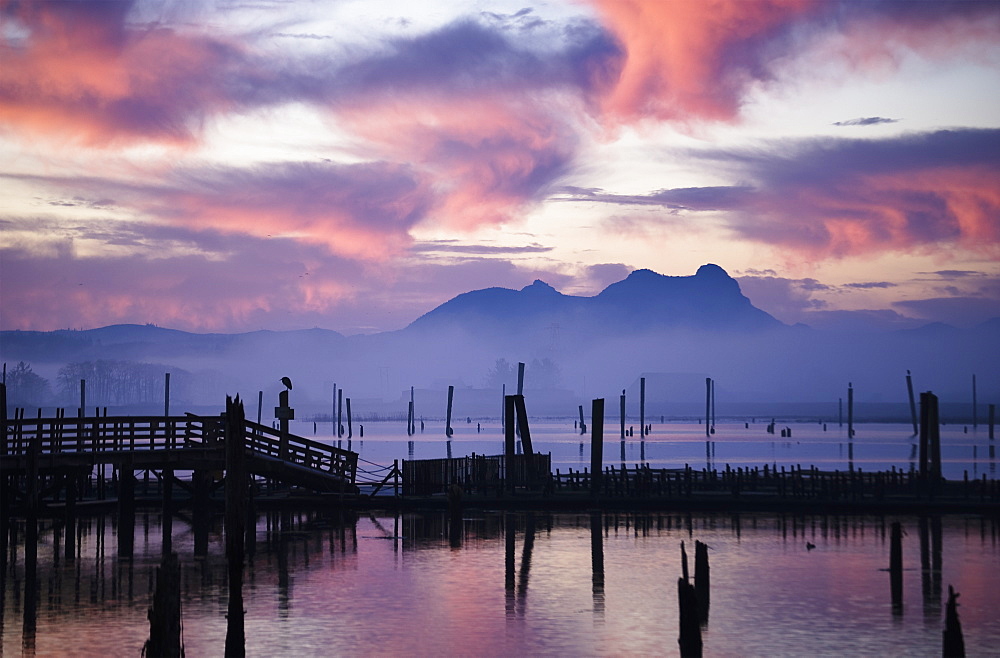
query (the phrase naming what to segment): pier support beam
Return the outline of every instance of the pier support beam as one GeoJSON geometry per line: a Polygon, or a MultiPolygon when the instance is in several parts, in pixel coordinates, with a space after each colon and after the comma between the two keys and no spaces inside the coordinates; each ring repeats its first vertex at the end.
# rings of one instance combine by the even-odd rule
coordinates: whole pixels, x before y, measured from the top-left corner
{"type": "Polygon", "coordinates": [[[592,423],[591,434],[592,438],[591,459],[591,487],[592,493],[597,494],[600,490],[603,465],[603,436],[604,414],[604,398],[592,400],[592,423]]]}
{"type": "Polygon", "coordinates": [[[225,445],[226,467],[225,496],[225,533],[229,596],[225,656],[245,656],[244,610],[242,589],[245,554],[245,535],[247,480],[244,445],[244,415],[243,406],[238,395],[234,400],[227,397],[227,407],[225,421],[225,445]]]}
{"type": "Polygon", "coordinates": [[[505,466],[504,487],[507,493],[512,494],[514,490],[514,477],[513,477],[516,436],[516,422],[515,417],[516,413],[515,396],[506,396],[504,410],[505,446],[504,450],[505,466]]]}
{"type": "Polygon", "coordinates": [[[450,438],[453,434],[452,422],[453,399],[454,395],[454,386],[449,384],[448,391],[446,417],[446,437],[450,438]]]}

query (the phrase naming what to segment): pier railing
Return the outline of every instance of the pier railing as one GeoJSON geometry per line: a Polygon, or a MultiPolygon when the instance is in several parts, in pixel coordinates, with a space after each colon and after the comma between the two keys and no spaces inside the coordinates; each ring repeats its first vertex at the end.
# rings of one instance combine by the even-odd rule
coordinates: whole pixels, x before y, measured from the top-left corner
{"type": "MultiPolygon", "coordinates": [[[[47,463],[61,457],[84,456],[97,463],[111,461],[124,453],[161,454],[164,458],[180,456],[187,451],[218,453],[221,460],[224,449],[224,429],[222,416],[199,416],[188,414],[182,416],[127,416],[28,418],[21,416],[8,419],[0,435],[0,456],[12,464],[29,457],[43,458],[47,463]]],[[[274,460],[341,478],[353,483],[357,469],[357,453],[310,440],[246,420],[243,441],[250,455],[274,460]]]]}
{"type": "Polygon", "coordinates": [[[551,456],[547,454],[514,455],[510,457],[508,472],[508,458],[503,455],[490,456],[473,454],[471,456],[450,458],[404,461],[402,471],[403,494],[410,496],[430,495],[447,492],[451,485],[456,484],[467,492],[488,493],[500,493],[505,487],[525,488],[542,490],[551,479],[551,456]]]}
{"type": "Polygon", "coordinates": [[[217,418],[206,418],[188,414],[184,416],[170,417],[107,416],[86,418],[72,417],[9,419],[1,438],[0,454],[7,456],[26,456],[30,450],[36,450],[38,454],[51,455],[70,453],[100,453],[130,451],[171,450],[183,448],[212,446],[221,436],[221,427],[217,418]]]}

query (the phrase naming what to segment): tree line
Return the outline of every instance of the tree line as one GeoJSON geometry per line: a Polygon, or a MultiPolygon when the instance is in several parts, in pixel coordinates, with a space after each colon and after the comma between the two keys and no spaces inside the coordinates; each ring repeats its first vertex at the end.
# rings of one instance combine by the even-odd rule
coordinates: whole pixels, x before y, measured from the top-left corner
{"type": "Polygon", "coordinates": [[[192,373],[160,364],[113,360],[98,360],[65,364],[57,373],[55,391],[47,379],[34,372],[31,365],[22,361],[6,372],[7,400],[9,406],[43,406],[49,404],[64,404],[71,406],[80,402],[80,380],[86,380],[86,401],[88,406],[121,406],[163,402],[165,389],[165,373],[170,372],[171,399],[186,399],[194,384],[192,373]]]}

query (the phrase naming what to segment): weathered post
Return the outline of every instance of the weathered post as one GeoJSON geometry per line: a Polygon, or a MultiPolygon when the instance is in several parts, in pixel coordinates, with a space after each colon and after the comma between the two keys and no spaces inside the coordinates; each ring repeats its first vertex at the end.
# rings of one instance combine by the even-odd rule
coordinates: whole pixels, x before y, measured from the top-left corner
{"type": "Polygon", "coordinates": [[[854,437],[853,420],[853,395],[854,391],[852,385],[849,381],[848,392],[848,438],[851,439],[854,437]]]}
{"type": "Polygon", "coordinates": [[[893,522],[891,527],[890,548],[890,577],[891,597],[893,613],[897,615],[902,614],[903,603],[902,542],[902,528],[900,522],[893,522]]]}
{"type": "MultiPolygon", "coordinates": [[[[75,559],[76,513],[76,503],[78,495],[77,486],[78,473],[75,471],[71,471],[65,474],[65,492],[66,498],[64,519],[65,539],[64,554],[67,561],[75,559]]],[[[123,531],[123,526],[119,524],[119,536],[123,531]]],[[[119,491],[119,498],[123,495],[119,491]]],[[[131,470],[127,472],[131,476],[131,470]]]]}
{"type": "Polygon", "coordinates": [[[843,399],[838,397],[838,427],[843,427],[843,399]]]}
{"type": "Polygon", "coordinates": [[[706,437],[710,438],[711,434],[710,428],[711,424],[710,418],[711,412],[711,405],[712,383],[711,378],[706,377],[706,396],[705,429],[706,437]]]}
{"type": "Polygon", "coordinates": [[[343,437],[343,389],[341,388],[337,390],[337,429],[336,434],[338,438],[343,437]]]}
{"type": "Polygon", "coordinates": [[[996,404],[988,404],[988,437],[991,441],[995,439],[994,429],[995,425],[995,414],[996,404]]]}
{"type": "Polygon", "coordinates": [[[161,554],[164,559],[172,552],[172,535],[173,507],[172,494],[174,475],[174,469],[164,468],[161,475],[162,493],[162,537],[161,554]]]}
{"type": "Polygon", "coordinates": [[[450,438],[453,434],[452,424],[451,426],[453,404],[454,388],[453,384],[448,386],[446,425],[446,436],[450,438]]]}
{"type": "Polygon", "coordinates": [[[919,476],[925,483],[929,475],[929,403],[927,398],[930,392],[922,392],[920,395],[920,417],[919,440],[918,444],[919,448],[918,460],[919,462],[919,476]]]}
{"type": "Polygon", "coordinates": [[[679,634],[678,641],[681,657],[702,657],[703,648],[697,606],[697,597],[693,585],[684,578],[678,578],[679,625],[679,634]]]}
{"type": "Polygon", "coordinates": [[[592,493],[597,494],[600,488],[603,465],[603,437],[604,415],[604,398],[592,400],[592,427],[591,432],[592,438],[591,461],[591,487],[592,493]]]}
{"type": "Polygon", "coordinates": [[[257,423],[259,426],[262,422],[262,416],[263,394],[262,390],[258,392],[257,418],[257,423]]]}
{"type": "Polygon", "coordinates": [[[707,544],[696,540],[695,545],[694,574],[695,572],[695,591],[697,599],[699,616],[699,621],[703,624],[707,622],[710,604],[710,570],[707,544]]]}
{"type": "Polygon", "coordinates": [[[964,639],[957,609],[958,606],[957,599],[960,594],[955,592],[953,586],[949,584],[949,595],[946,608],[945,628],[943,632],[943,644],[942,655],[947,658],[956,657],[965,657],[964,639]]]}
{"type": "Polygon", "coordinates": [[[913,430],[913,436],[917,436],[919,429],[913,389],[912,379],[910,370],[907,370],[906,380],[913,430]]]}
{"type": "MultiPolygon", "coordinates": [[[[118,557],[126,559],[131,559],[133,555],[134,543],[135,508],[134,495],[136,482],[130,457],[128,464],[122,470],[122,474],[119,482],[118,503],[118,557]]],[[[69,554],[67,549],[67,558],[69,554]]]]}
{"type": "Polygon", "coordinates": [[[179,657],[184,654],[181,639],[181,609],[180,582],[181,578],[179,561],[176,553],[165,554],[156,572],[156,583],[153,601],[148,613],[150,625],[149,637],[144,645],[142,653],[149,656],[179,657]]]}
{"type": "Polygon", "coordinates": [[[348,435],[349,440],[353,436],[352,421],[351,403],[351,399],[348,397],[346,400],[347,421],[348,435]]]}
{"type": "Polygon", "coordinates": [[[533,452],[528,421],[524,399],[524,396],[519,394],[515,397],[515,405],[517,420],[517,426],[519,430],[523,446],[523,454],[532,456],[533,452]]]}
{"type": "Polygon", "coordinates": [[[931,477],[935,483],[939,482],[942,477],[941,454],[940,433],[938,403],[938,397],[928,391],[928,398],[929,410],[928,414],[929,434],[930,463],[931,477]]]}
{"type": "Polygon", "coordinates": [[[169,418],[170,394],[170,372],[165,373],[164,390],[164,416],[169,418]]]}
{"type": "Polygon", "coordinates": [[[523,396],[524,392],[523,387],[524,387],[524,383],[525,363],[519,361],[518,366],[517,395],[523,396]]]}
{"type": "Polygon", "coordinates": [[[415,420],[414,387],[410,386],[410,398],[408,408],[408,412],[407,433],[409,437],[415,434],[415,420]]]}
{"type": "Polygon", "coordinates": [[[625,391],[624,388],[620,397],[620,437],[623,442],[625,438],[626,399],[625,391]]]}
{"type": "Polygon", "coordinates": [[[288,390],[284,390],[279,393],[279,405],[275,409],[275,417],[279,419],[279,455],[281,459],[287,459],[289,451],[289,421],[294,418],[294,409],[289,407],[289,394],[288,390]]]}
{"type": "Polygon", "coordinates": [[[640,438],[642,438],[646,435],[645,416],[645,378],[640,376],[640,438]]]}
{"type": "Polygon", "coordinates": [[[225,422],[225,444],[226,470],[225,493],[225,532],[229,598],[225,656],[245,656],[244,616],[242,587],[245,552],[245,534],[247,477],[245,463],[244,428],[243,407],[238,395],[234,400],[227,396],[227,408],[225,422]]]}
{"type": "Polygon", "coordinates": [[[514,396],[506,396],[504,413],[505,423],[505,448],[504,452],[505,462],[505,468],[504,483],[506,491],[512,494],[514,490],[514,479],[513,475],[514,467],[514,459],[516,436],[515,405],[514,396]]]}
{"type": "Polygon", "coordinates": [[[81,378],[80,383],[80,402],[79,417],[81,418],[85,417],[86,411],[86,380],[81,378]]]}
{"type": "Polygon", "coordinates": [[[582,435],[586,433],[586,426],[584,418],[584,414],[583,405],[579,405],[579,413],[580,419],[579,423],[580,433],[582,435]]]}
{"type": "Polygon", "coordinates": [[[714,434],[715,432],[715,423],[716,419],[715,406],[715,382],[713,378],[711,381],[711,433],[714,434]]]}
{"type": "Polygon", "coordinates": [[[598,511],[590,511],[591,550],[592,560],[592,595],[595,613],[603,614],[605,601],[605,578],[602,524],[602,513],[598,511]]]}

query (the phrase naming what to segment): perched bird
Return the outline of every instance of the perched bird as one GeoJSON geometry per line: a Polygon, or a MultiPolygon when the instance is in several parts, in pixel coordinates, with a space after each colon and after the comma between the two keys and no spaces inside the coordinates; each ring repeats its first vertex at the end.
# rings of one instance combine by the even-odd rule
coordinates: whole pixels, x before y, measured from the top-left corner
{"type": "Polygon", "coordinates": [[[292,383],[289,377],[286,376],[281,378],[281,382],[287,389],[291,390],[292,388],[292,383]]]}
{"type": "Polygon", "coordinates": [[[810,542],[807,542],[806,545],[807,550],[812,550],[817,547],[816,546],[810,542]]]}

